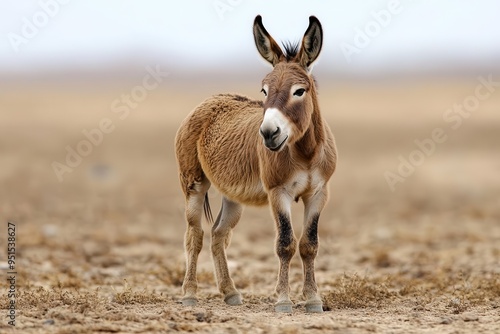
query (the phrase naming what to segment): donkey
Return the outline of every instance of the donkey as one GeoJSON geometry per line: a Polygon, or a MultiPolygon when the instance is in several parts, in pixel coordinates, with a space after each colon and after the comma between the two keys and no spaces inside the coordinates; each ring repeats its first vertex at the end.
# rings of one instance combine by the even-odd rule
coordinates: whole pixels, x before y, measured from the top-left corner
{"type": "Polygon", "coordinates": [[[241,217],[242,205],[265,205],[269,203],[277,230],[276,251],[280,263],[276,291],[278,299],[274,309],[278,312],[292,312],[292,303],[290,299],[289,272],[290,262],[296,250],[297,242],[291,223],[291,202],[302,199],[305,208],[303,230],[299,244],[299,250],[303,265],[304,277],[303,294],[306,300],[306,312],[323,312],[322,303],[315,280],[314,261],[318,251],[318,220],[328,198],[328,182],[336,167],[337,156],[334,138],[330,129],[320,114],[315,82],[310,73],[311,66],[321,51],[323,34],[321,25],[317,17],[311,16],[300,46],[287,43],[282,50],[265,28],[260,15],[254,19],[253,34],[257,49],[262,57],[273,65],[273,70],[262,81],[263,102],[232,94],[221,94],[210,97],[193,110],[182,123],[176,135],[175,146],[181,186],[186,200],[185,214],[187,222],[187,228],[184,239],[187,263],[183,287],[183,305],[195,305],[197,287],[196,268],[203,241],[201,218],[203,210],[208,221],[213,221],[208,200],[207,192],[212,183],[223,194],[222,207],[211,229],[211,248],[218,287],[228,305],[242,305],[242,298],[229,273],[226,255],[232,232],[241,217]]]}

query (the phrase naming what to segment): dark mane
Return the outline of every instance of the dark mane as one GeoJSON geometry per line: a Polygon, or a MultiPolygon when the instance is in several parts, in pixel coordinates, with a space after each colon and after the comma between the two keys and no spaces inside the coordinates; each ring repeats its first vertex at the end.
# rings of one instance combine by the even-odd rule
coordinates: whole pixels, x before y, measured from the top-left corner
{"type": "Polygon", "coordinates": [[[296,57],[299,51],[300,46],[299,42],[295,42],[285,41],[284,43],[283,41],[284,55],[286,57],[287,61],[289,61],[296,57]]]}

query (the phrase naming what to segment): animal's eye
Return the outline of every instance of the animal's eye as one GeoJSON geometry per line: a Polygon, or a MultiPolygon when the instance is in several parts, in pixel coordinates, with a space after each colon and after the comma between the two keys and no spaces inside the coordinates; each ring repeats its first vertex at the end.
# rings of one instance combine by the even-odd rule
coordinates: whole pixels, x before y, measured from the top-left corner
{"type": "Polygon", "coordinates": [[[263,88],[262,87],[261,91],[266,97],[267,95],[267,93],[265,89],[263,88]]]}
{"type": "Polygon", "coordinates": [[[295,96],[299,96],[299,97],[303,95],[305,93],[305,89],[301,88],[299,89],[298,89],[292,94],[295,96]]]}

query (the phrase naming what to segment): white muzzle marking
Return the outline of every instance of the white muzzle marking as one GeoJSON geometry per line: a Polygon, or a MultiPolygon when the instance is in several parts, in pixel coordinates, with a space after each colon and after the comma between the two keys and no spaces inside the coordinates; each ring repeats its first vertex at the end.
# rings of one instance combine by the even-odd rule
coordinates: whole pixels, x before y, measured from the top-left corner
{"type": "Polygon", "coordinates": [[[289,121],[283,114],[281,111],[275,108],[268,108],[265,112],[263,121],[260,128],[260,132],[262,137],[263,137],[265,146],[271,150],[276,151],[280,150],[286,143],[289,136],[291,127],[289,121]]]}

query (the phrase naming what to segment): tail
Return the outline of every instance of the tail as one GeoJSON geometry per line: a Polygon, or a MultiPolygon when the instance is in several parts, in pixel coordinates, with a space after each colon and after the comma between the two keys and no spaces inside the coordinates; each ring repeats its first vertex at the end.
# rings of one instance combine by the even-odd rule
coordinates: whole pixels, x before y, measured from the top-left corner
{"type": "Polygon", "coordinates": [[[211,225],[215,224],[214,223],[213,217],[209,201],[208,192],[205,194],[204,205],[204,214],[207,222],[211,225]]]}

